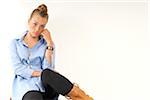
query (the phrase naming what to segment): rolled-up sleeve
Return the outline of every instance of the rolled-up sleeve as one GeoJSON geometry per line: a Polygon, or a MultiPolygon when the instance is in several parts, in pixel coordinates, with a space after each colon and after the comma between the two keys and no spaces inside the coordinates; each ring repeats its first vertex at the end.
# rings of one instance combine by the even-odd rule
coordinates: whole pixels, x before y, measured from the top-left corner
{"type": "Polygon", "coordinates": [[[21,63],[21,60],[18,54],[17,49],[16,42],[18,41],[14,40],[11,42],[10,48],[10,52],[11,60],[15,75],[18,75],[22,77],[27,79],[33,76],[32,75],[32,74],[34,70],[32,69],[31,68],[29,65],[25,65],[21,63]]]}

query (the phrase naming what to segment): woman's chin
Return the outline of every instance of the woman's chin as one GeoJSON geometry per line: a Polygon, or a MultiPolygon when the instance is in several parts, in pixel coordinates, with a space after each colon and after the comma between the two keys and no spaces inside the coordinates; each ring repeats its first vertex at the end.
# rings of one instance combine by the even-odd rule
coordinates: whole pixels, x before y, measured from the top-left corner
{"type": "Polygon", "coordinates": [[[38,38],[40,36],[38,35],[31,35],[32,38],[38,38]]]}

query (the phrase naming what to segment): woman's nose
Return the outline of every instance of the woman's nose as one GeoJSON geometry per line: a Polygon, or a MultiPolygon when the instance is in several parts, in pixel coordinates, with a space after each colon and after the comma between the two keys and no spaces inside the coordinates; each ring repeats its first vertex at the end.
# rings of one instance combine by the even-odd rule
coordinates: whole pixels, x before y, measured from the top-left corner
{"type": "Polygon", "coordinates": [[[40,27],[38,25],[35,29],[36,32],[40,30],[40,27]]]}

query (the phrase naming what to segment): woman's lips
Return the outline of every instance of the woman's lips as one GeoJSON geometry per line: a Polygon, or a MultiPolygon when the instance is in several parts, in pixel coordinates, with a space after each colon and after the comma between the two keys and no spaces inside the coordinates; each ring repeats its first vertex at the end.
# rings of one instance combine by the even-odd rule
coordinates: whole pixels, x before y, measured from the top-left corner
{"type": "Polygon", "coordinates": [[[35,32],[35,35],[38,36],[39,34],[39,32],[35,32]]]}

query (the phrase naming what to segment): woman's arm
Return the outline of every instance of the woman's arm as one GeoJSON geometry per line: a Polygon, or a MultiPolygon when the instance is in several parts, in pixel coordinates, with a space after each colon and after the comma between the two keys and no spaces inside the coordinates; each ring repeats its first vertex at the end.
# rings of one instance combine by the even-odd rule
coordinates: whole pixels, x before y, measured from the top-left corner
{"type": "Polygon", "coordinates": [[[46,29],[44,29],[44,30],[41,34],[45,40],[47,45],[47,48],[45,52],[45,58],[44,56],[43,67],[42,65],[43,69],[50,68],[50,69],[54,68],[54,64],[55,56],[54,44],[51,37],[51,33],[46,29]]]}
{"type": "Polygon", "coordinates": [[[18,41],[14,39],[11,43],[10,46],[10,55],[12,64],[14,71],[15,74],[20,76],[24,78],[28,78],[32,77],[32,73],[35,71],[32,69],[31,68],[29,65],[25,65],[21,63],[21,59],[18,54],[17,42],[18,41]]]}
{"type": "Polygon", "coordinates": [[[46,49],[45,56],[45,57],[49,64],[53,63],[52,62],[52,57],[53,51],[49,49],[46,49]]]}
{"type": "Polygon", "coordinates": [[[10,52],[11,60],[14,71],[15,74],[27,79],[27,78],[34,77],[39,77],[41,75],[41,71],[37,71],[32,69],[30,66],[31,65],[24,65],[21,61],[21,59],[18,54],[18,49],[16,43],[17,45],[17,40],[14,39],[11,43],[10,48],[10,52]]]}

